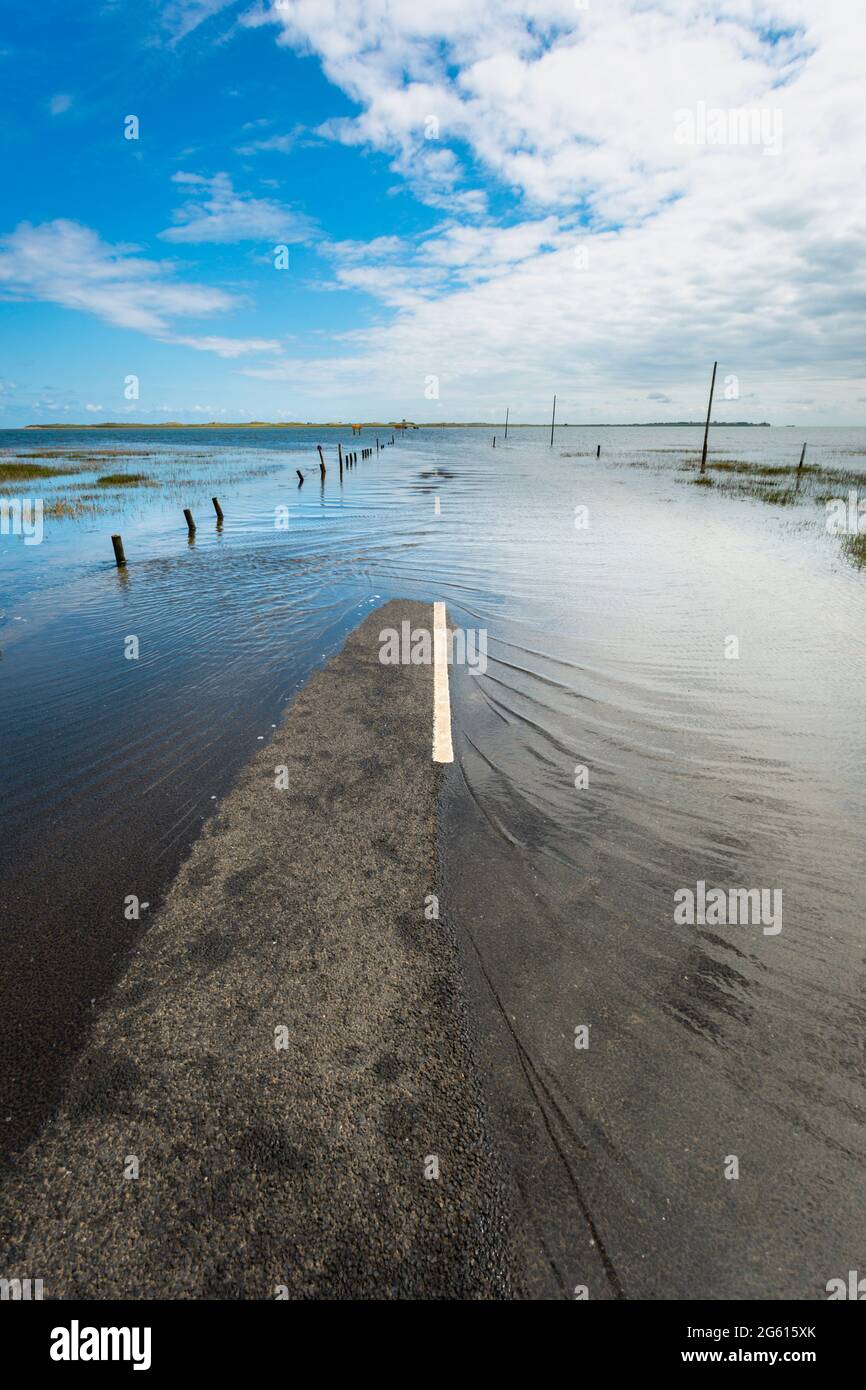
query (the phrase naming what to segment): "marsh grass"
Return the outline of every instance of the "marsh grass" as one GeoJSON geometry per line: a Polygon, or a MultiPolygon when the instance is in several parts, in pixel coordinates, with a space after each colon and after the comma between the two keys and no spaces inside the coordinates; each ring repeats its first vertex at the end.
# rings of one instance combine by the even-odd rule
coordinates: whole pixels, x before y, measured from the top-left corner
{"type": "Polygon", "coordinates": [[[23,451],[16,456],[23,459],[36,459],[47,458],[68,459],[74,462],[82,462],[118,458],[134,458],[151,456],[155,451],[149,450],[89,449],[66,449],[57,448],[35,451],[23,451]]]}
{"type": "Polygon", "coordinates": [[[44,517],[49,518],[78,518],[95,515],[98,510],[97,506],[81,497],[73,499],[65,498],[56,498],[44,503],[44,517]]]}
{"type": "Polygon", "coordinates": [[[67,476],[80,470],[74,466],[64,467],[58,467],[30,462],[20,462],[4,459],[0,463],[0,482],[10,482],[15,483],[36,480],[45,480],[57,477],[67,476]]]}
{"type": "MultiPolygon", "coordinates": [[[[724,495],[747,498],[775,506],[792,507],[807,501],[820,506],[842,499],[849,489],[866,491],[866,472],[825,467],[817,464],[763,465],[751,464],[738,460],[708,460],[706,473],[693,476],[686,480],[689,484],[713,488],[724,495]],[[716,473],[716,477],[709,477],[711,471],[716,473]]],[[[843,537],[843,552],[849,561],[859,569],[866,569],[866,533],[843,537]]],[[[696,472],[694,464],[680,464],[680,471],[696,472]]]]}
{"type": "Polygon", "coordinates": [[[96,481],[96,486],[105,488],[156,485],[155,480],[146,474],[128,473],[116,473],[100,476],[96,481]]]}
{"type": "Polygon", "coordinates": [[[844,550],[849,560],[858,568],[866,567],[866,533],[845,537],[844,550]]]}

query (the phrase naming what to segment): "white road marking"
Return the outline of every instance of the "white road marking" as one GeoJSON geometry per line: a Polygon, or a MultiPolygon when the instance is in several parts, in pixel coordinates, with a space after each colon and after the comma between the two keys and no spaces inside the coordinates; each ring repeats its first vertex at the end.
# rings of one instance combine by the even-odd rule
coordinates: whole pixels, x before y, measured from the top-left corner
{"type": "Polygon", "coordinates": [[[448,647],[445,605],[441,601],[433,604],[434,701],[433,722],[433,762],[449,763],[454,761],[452,741],[447,652],[448,647]]]}

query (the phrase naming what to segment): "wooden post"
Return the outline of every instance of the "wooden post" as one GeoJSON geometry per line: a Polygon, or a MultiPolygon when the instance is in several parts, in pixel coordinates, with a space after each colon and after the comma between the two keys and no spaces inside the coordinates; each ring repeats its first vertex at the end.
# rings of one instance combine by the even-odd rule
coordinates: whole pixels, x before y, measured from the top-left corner
{"type": "Polygon", "coordinates": [[[338,452],[339,464],[341,471],[343,464],[342,449],[341,444],[338,440],[338,452]]]}
{"type": "Polygon", "coordinates": [[[556,395],[554,395],[553,402],[553,408],[551,428],[550,445],[552,447],[554,439],[555,412],[556,404],[556,395]]]}
{"type": "Polygon", "coordinates": [[[600,443],[597,447],[597,458],[601,457],[600,456],[601,448],[600,443]]]}
{"type": "Polygon", "coordinates": [[[495,450],[496,444],[496,437],[494,434],[493,439],[493,447],[495,450]]]}
{"type": "Polygon", "coordinates": [[[506,410],[505,429],[504,436],[507,440],[508,431],[509,411],[508,407],[506,410]]]}
{"type": "Polygon", "coordinates": [[[184,516],[186,520],[189,534],[191,535],[195,534],[196,527],[190,508],[184,508],[184,516]]]}
{"type": "Polygon", "coordinates": [[[708,443],[708,434],[710,423],[714,389],[717,366],[717,362],[714,362],[708,408],[703,445],[700,473],[703,474],[706,468],[706,463],[708,443]]]}
{"type": "Polygon", "coordinates": [[[379,453],[380,449],[379,439],[377,435],[376,440],[376,448],[377,454],[379,453]]]}
{"type": "Polygon", "coordinates": [[[220,504],[217,498],[213,496],[212,501],[215,511],[218,523],[223,522],[224,516],[220,504]]]}
{"type": "Polygon", "coordinates": [[[797,470],[797,475],[795,487],[795,491],[799,492],[799,490],[802,478],[802,472],[807,444],[804,441],[797,470]]]}
{"type": "Polygon", "coordinates": [[[322,480],[326,474],[326,469],[321,445],[317,445],[317,449],[320,457],[320,469],[322,480]]]}
{"type": "Polygon", "coordinates": [[[125,555],[121,535],[112,535],[111,539],[114,551],[116,563],[118,568],[125,567],[127,562],[125,555]]]}
{"type": "Polygon", "coordinates": [[[304,476],[300,469],[296,469],[296,472],[299,479],[299,486],[302,486],[304,482],[304,476]]]}

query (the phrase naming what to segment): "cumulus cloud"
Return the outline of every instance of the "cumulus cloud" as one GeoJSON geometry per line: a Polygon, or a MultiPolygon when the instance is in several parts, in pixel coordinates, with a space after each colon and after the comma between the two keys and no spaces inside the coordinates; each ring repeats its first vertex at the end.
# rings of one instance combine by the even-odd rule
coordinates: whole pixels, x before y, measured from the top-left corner
{"type": "Polygon", "coordinates": [[[282,43],[319,56],[326,76],[362,108],[356,117],[331,120],[320,128],[330,138],[392,152],[395,170],[410,179],[417,194],[439,204],[448,190],[462,197],[469,172],[457,151],[466,148],[484,170],[541,206],[573,206],[584,197],[602,217],[638,217],[682,187],[689,169],[688,153],[673,142],[674,110],[705,99],[728,109],[749,102],[792,75],[810,50],[801,30],[807,13],[805,1],[713,0],[696,5],[690,0],[613,0],[581,10],[567,0],[444,0],[428,8],[409,0],[288,0],[245,16],[246,24],[278,23],[282,43]],[[779,8],[787,10],[795,32],[770,42],[763,38],[779,8]]]}
{"type": "Polygon", "coordinates": [[[175,279],[173,263],[145,259],[132,246],[105,244],[93,230],[75,221],[60,219],[37,225],[24,222],[0,240],[0,296],[9,299],[39,300],[90,313],[110,325],[136,330],[165,341],[181,342],[229,357],[252,351],[279,350],[276,340],[177,337],[171,322],[174,318],[206,316],[234,308],[237,301],[223,290],[175,279]]]}
{"type": "MultiPolygon", "coordinates": [[[[437,373],[443,410],[472,416],[480,391],[492,401],[521,390],[529,413],[540,410],[551,390],[569,384],[577,411],[644,415],[651,391],[698,404],[713,359],[738,376],[755,412],[788,415],[807,394],[823,409],[850,398],[850,382],[864,376],[861,313],[866,294],[863,187],[866,113],[861,96],[866,37],[857,0],[611,0],[580,10],[569,0],[444,0],[426,7],[409,0],[288,0],[246,15],[246,24],[277,24],[280,44],[319,58],[325,75],[359,107],[356,116],[326,122],[319,133],[346,144],[383,151],[417,196],[448,215],[431,233],[402,246],[335,253],[334,283],[364,290],[396,315],[393,324],[344,337],[341,366],[329,359],[327,381],[384,401],[396,390],[422,415],[424,377],[437,373]]],[[[253,368],[256,374],[306,376],[303,362],[253,368]]],[[[319,362],[310,371],[310,390],[323,380],[319,362]]]]}

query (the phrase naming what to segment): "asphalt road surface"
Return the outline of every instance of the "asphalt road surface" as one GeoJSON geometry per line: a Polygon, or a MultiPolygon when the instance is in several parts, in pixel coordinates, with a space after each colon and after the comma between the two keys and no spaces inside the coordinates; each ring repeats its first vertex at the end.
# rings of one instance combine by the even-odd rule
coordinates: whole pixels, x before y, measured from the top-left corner
{"type": "Polygon", "coordinates": [[[437,887],[439,769],[431,759],[433,675],[430,665],[381,665],[379,633],[385,627],[433,625],[430,605],[390,603],[372,613],[296,698],[273,740],[263,746],[197,840],[69,1076],[57,1116],[6,1175],[0,1212],[3,1277],[43,1279],[45,1298],[501,1298],[513,1293],[507,1191],[488,1134],[475,1076],[454,939],[428,900],[437,887]]]}

